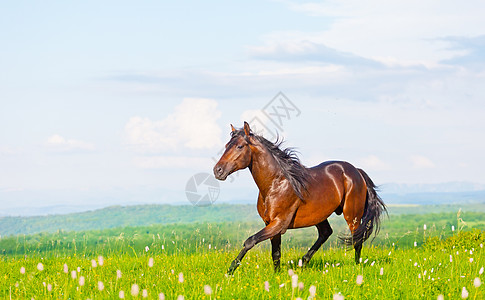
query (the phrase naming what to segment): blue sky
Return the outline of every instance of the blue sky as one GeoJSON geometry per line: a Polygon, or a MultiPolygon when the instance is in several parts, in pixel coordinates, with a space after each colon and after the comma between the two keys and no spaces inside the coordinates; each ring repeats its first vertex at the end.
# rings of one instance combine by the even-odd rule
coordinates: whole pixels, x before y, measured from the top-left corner
{"type": "MultiPolygon", "coordinates": [[[[0,3],[0,199],[5,213],[21,214],[25,207],[43,207],[59,205],[86,206],[145,203],[185,203],[184,186],[190,177],[197,172],[211,172],[214,157],[228,139],[229,125],[241,126],[243,121],[257,117],[272,131],[277,127],[260,111],[280,90],[302,111],[278,129],[289,145],[299,149],[303,163],[311,165],[330,159],[346,160],[367,170],[378,184],[396,183],[406,185],[466,182],[462,189],[485,189],[484,156],[485,148],[485,23],[482,16],[485,6],[481,1],[468,1],[457,6],[455,1],[408,1],[400,3],[374,0],[364,2],[354,1],[248,1],[237,3],[222,1],[146,1],[139,3],[127,1],[40,2],[18,1],[0,3]]],[[[221,183],[220,202],[255,197],[257,190],[246,170],[232,182],[221,183]]]]}

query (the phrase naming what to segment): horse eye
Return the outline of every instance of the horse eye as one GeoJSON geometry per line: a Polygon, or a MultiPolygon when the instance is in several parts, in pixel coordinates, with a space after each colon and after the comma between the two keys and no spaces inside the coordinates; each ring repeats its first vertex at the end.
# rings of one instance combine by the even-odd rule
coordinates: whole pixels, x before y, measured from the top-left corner
{"type": "Polygon", "coordinates": [[[238,145],[237,148],[239,149],[241,149],[245,146],[243,145],[238,145]]]}

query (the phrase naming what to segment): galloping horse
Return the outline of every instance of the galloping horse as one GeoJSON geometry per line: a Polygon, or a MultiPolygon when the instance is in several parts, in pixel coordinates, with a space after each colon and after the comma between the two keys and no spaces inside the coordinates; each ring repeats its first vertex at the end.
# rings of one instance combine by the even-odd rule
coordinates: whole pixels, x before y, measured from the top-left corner
{"type": "Polygon", "coordinates": [[[280,269],[281,245],[281,236],[288,229],[316,226],[318,230],[318,239],[302,259],[303,264],[307,264],[315,253],[333,232],[327,219],[334,212],[338,215],[343,214],[352,235],[341,237],[345,244],[354,247],[356,265],[359,261],[363,242],[369,238],[374,228],[378,234],[381,213],[388,210],[382,200],[377,194],[375,185],[364,171],[356,168],[349,163],[341,161],[324,162],[312,168],[303,167],[292,148],[280,149],[281,141],[273,143],[252,132],[248,123],[244,122],[244,129],[237,130],[231,125],[231,139],[226,145],[225,151],[213,170],[216,178],[222,180],[235,171],[245,168],[249,169],[259,189],[257,208],[259,214],[267,226],[247,239],[242,250],[229,267],[228,274],[233,274],[247,252],[257,244],[267,239],[271,239],[273,264],[276,272],[280,269]]]}

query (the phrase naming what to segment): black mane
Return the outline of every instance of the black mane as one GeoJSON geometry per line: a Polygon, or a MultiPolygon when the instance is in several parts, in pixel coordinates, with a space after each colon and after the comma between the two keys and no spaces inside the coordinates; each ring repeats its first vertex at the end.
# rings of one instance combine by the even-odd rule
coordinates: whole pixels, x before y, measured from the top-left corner
{"type": "MultiPolygon", "coordinates": [[[[258,141],[273,155],[284,176],[289,182],[298,197],[303,200],[307,191],[308,181],[308,177],[306,168],[300,161],[294,148],[288,148],[280,149],[280,147],[284,141],[277,138],[275,142],[272,142],[266,139],[262,136],[251,133],[249,134],[258,141]]],[[[237,130],[231,133],[232,138],[239,135],[248,140],[243,130],[237,130]]]]}

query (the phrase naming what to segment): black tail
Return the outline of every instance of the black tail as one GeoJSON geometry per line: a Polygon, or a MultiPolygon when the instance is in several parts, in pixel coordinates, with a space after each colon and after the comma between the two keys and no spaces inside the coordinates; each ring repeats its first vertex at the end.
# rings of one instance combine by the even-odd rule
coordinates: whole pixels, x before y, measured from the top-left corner
{"type": "Polygon", "coordinates": [[[361,244],[369,238],[374,230],[375,228],[375,234],[376,236],[380,229],[380,217],[383,211],[387,213],[387,209],[383,201],[377,193],[377,187],[366,173],[362,169],[358,169],[364,179],[367,186],[367,193],[366,200],[363,217],[362,217],[360,226],[354,231],[353,235],[341,238],[344,243],[349,246],[357,244],[361,244]]]}

